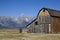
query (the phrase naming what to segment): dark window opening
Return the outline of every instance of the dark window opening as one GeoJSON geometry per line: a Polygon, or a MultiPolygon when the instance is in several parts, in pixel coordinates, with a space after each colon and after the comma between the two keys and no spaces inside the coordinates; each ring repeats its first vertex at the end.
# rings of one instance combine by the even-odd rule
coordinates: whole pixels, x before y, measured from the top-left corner
{"type": "Polygon", "coordinates": [[[36,20],[35,25],[38,25],[38,22],[36,20]]]}
{"type": "Polygon", "coordinates": [[[42,11],[45,12],[45,9],[42,11]]]}

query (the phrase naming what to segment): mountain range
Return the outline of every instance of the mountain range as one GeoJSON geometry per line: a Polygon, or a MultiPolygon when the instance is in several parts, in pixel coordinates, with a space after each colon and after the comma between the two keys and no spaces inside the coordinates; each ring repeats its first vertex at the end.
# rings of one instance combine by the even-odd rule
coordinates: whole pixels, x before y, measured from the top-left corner
{"type": "Polygon", "coordinates": [[[11,29],[9,28],[14,29],[12,28],[16,29],[14,28],[26,27],[26,25],[28,25],[33,19],[34,21],[34,17],[24,16],[25,15],[21,15],[17,18],[8,16],[0,16],[0,29],[7,29],[7,28],[11,29]]]}

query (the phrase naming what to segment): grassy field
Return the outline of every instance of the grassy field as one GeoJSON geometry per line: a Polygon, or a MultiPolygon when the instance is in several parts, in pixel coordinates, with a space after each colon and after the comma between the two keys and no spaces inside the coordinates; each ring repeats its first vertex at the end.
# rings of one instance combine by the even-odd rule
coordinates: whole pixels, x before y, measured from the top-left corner
{"type": "Polygon", "coordinates": [[[60,40],[60,34],[45,34],[35,33],[37,34],[31,33],[32,34],[28,33],[11,33],[7,32],[9,33],[5,32],[0,32],[0,40],[60,40]]]}

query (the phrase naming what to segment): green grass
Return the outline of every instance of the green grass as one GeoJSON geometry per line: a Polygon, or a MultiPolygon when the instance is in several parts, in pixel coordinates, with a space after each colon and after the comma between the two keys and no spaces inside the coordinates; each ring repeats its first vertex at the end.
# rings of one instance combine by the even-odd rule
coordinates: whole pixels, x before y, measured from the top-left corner
{"type": "Polygon", "coordinates": [[[29,33],[10,33],[4,32],[6,33],[0,33],[0,40],[60,40],[60,34],[46,34],[34,33],[36,34],[32,33],[31,34],[29,33]]]}

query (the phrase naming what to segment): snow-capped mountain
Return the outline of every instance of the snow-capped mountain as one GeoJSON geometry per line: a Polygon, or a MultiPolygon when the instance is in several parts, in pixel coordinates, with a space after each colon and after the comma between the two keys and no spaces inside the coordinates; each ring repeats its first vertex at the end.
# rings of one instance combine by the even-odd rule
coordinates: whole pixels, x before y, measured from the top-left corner
{"type": "Polygon", "coordinates": [[[3,26],[10,28],[15,28],[19,27],[19,25],[15,20],[15,18],[7,16],[0,16],[0,25],[3,26]]]}
{"type": "Polygon", "coordinates": [[[28,16],[21,15],[17,18],[8,16],[0,16],[0,28],[15,28],[24,27],[28,24],[33,20],[33,18],[28,16]]]}
{"type": "Polygon", "coordinates": [[[28,25],[34,18],[33,17],[25,16],[21,14],[17,19],[19,24],[20,24],[24,27],[26,27],[26,25],[28,25]]]}

